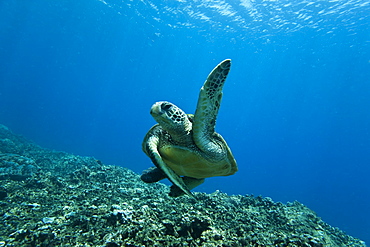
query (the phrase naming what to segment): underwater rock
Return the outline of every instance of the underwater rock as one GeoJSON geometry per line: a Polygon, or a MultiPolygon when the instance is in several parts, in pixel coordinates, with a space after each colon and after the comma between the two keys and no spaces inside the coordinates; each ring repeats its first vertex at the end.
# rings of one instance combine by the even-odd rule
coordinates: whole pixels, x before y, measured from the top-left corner
{"type": "Polygon", "coordinates": [[[0,200],[4,200],[7,196],[7,193],[5,189],[4,188],[0,188],[0,200]]]}
{"type": "Polygon", "coordinates": [[[8,154],[0,153],[0,180],[8,179],[22,181],[36,173],[39,169],[34,160],[31,159],[26,157],[15,154],[8,154]]]}
{"type": "Polygon", "coordinates": [[[217,191],[211,194],[195,192],[196,200],[186,196],[174,198],[168,196],[169,187],[161,183],[147,184],[142,182],[139,175],[128,169],[120,167],[105,165],[93,158],[76,156],[62,152],[51,151],[40,147],[12,134],[6,127],[0,125],[0,140],[10,139],[6,147],[0,145],[0,162],[1,166],[3,175],[0,181],[0,246],[165,246],[306,246],[314,247],[335,246],[365,246],[364,242],[350,236],[322,221],[314,212],[298,202],[284,204],[272,201],[270,198],[236,195],[229,196],[217,191]],[[7,171],[11,174],[21,174],[23,179],[16,179],[5,175],[7,171]]]}

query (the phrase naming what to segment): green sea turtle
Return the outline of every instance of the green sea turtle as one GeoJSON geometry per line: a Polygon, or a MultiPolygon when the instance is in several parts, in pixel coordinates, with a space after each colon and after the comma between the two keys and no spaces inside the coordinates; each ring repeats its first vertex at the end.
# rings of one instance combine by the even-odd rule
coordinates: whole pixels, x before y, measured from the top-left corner
{"type": "Polygon", "coordinates": [[[217,176],[228,176],[233,174],[238,170],[236,162],[227,144],[221,135],[215,132],[215,124],[222,97],[222,89],[225,81],[230,69],[231,59],[226,59],[216,66],[209,75],[200,91],[198,102],[195,114],[187,114],[177,106],[167,101],[156,102],[151,108],[150,113],[154,118],[158,124],[154,125],[148,132],[145,137],[142,144],[143,151],[150,157],[155,166],[144,171],[140,179],[147,183],[152,183],[167,178],[172,182],[170,196],[176,197],[185,193],[190,196],[193,196],[190,190],[204,182],[205,178],[217,176]]]}

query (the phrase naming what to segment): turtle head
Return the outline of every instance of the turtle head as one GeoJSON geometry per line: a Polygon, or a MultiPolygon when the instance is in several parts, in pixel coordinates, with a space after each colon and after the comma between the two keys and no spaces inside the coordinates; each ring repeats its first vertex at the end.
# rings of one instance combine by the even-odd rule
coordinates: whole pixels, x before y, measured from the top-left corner
{"type": "Polygon", "coordinates": [[[174,137],[173,135],[181,135],[188,134],[192,128],[192,124],[189,119],[185,112],[175,105],[169,102],[165,101],[157,102],[151,107],[150,113],[156,121],[162,128],[170,133],[174,137]]]}

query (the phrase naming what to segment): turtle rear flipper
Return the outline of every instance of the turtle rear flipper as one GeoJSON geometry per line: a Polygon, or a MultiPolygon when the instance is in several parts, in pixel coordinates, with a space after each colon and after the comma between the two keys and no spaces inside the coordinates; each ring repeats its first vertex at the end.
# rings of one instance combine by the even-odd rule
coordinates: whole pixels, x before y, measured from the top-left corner
{"type": "MultiPolygon", "coordinates": [[[[198,186],[204,182],[206,180],[204,179],[199,179],[188,177],[182,177],[182,179],[188,188],[190,190],[198,186]]],[[[178,197],[184,194],[183,190],[181,190],[178,186],[174,185],[172,185],[171,188],[169,195],[172,197],[178,197]]]]}
{"type": "Polygon", "coordinates": [[[151,167],[143,171],[141,176],[141,180],[146,183],[154,183],[159,181],[167,177],[166,175],[160,168],[156,167],[151,167]]]}

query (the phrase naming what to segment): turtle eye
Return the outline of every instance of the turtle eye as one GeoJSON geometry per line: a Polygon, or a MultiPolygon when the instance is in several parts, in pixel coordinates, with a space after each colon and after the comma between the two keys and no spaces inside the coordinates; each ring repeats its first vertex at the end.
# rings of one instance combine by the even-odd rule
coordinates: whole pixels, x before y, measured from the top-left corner
{"type": "Polygon", "coordinates": [[[170,109],[171,107],[171,105],[169,104],[162,104],[161,109],[162,107],[162,110],[166,111],[170,109]]]}

